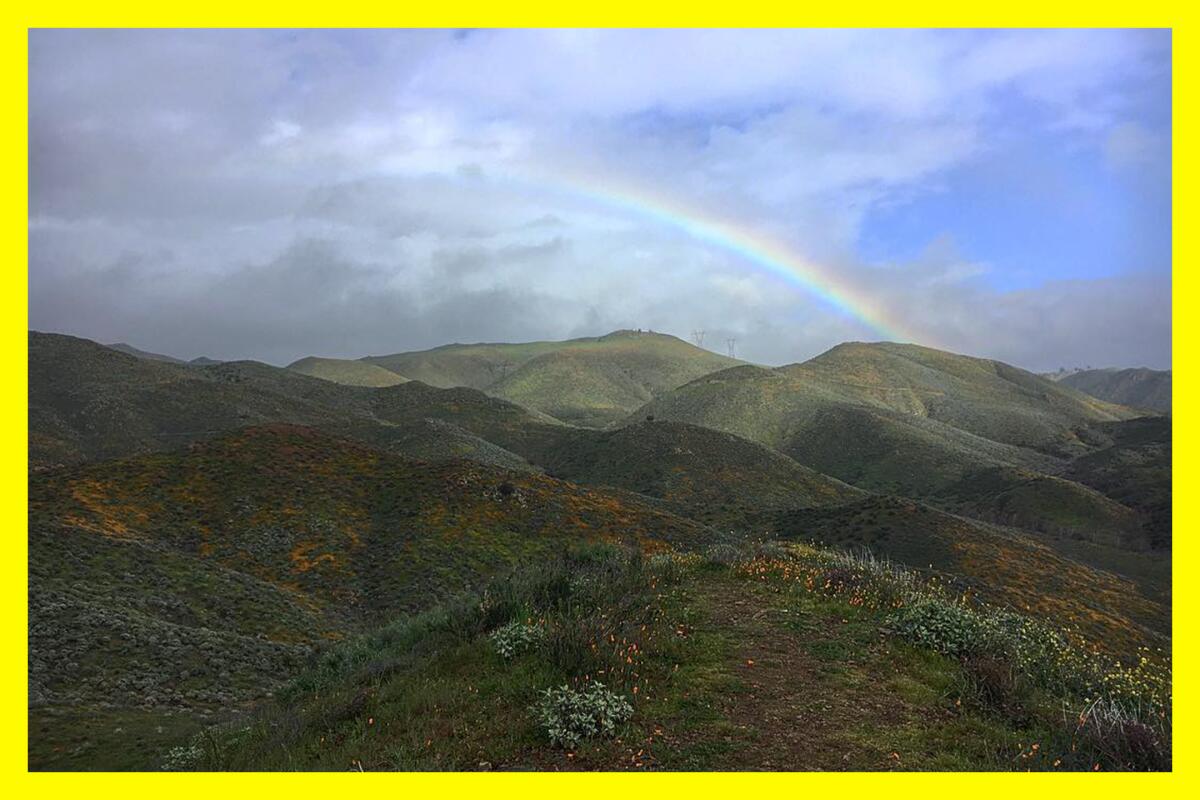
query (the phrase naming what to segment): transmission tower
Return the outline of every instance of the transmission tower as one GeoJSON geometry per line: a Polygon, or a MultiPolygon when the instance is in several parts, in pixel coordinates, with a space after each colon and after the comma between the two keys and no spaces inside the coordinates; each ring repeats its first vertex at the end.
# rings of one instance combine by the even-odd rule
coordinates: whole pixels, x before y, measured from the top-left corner
{"type": "Polygon", "coordinates": [[[736,353],[736,344],[737,340],[735,338],[731,338],[726,340],[728,354],[730,358],[736,358],[735,351],[736,353]]]}
{"type": "Polygon", "coordinates": [[[699,329],[697,329],[692,331],[692,338],[696,345],[698,347],[702,348],[703,346],[706,331],[699,329]]]}

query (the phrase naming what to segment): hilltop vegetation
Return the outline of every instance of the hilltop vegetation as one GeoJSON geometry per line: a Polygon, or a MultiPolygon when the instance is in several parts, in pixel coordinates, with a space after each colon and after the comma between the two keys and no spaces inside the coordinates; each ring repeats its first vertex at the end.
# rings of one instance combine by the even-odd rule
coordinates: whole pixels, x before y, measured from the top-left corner
{"type": "Polygon", "coordinates": [[[610,431],[578,431],[555,439],[553,446],[538,454],[538,461],[553,475],[584,484],[616,486],[667,502],[668,506],[689,517],[720,527],[746,529],[761,520],[764,511],[833,505],[861,498],[864,493],[848,485],[807,468],[778,453],[746,439],[690,425],[665,421],[645,421],[610,431]]]}
{"type": "Polygon", "coordinates": [[[183,360],[171,356],[142,350],[123,342],[107,345],[107,347],[142,359],[166,362],[180,364],[187,363],[183,360]]]}
{"type": "Polygon", "coordinates": [[[777,369],[738,367],[706,376],[656,398],[630,417],[630,421],[646,416],[687,422],[736,434],[781,451],[799,463],[863,489],[918,498],[950,510],[1058,535],[1119,544],[1136,549],[1164,543],[1147,529],[1156,524],[1147,513],[1127,506],[1127,497],[1110,496],[1070,482],[1074,461],[1111,446],[1111,427],[1136,419],[1140,412],[1103,402],[1002,363],[950,354],[909,344],[843,344],[807,362],[777,369]]]}
{"type": "Polygon", "coordinates": [[[292,363],[287,368],[299,373],[345,385],[377,387],[391,386],[406,382],[408,379],[391,371],[367,362],[343,359],[308,357],[292,363]]]}
{"type": "MultiPolygon", "coordinates": [[[[852,504],[820,508],[799,509],[778,514],[772,527],[779,536],[852,550],[864,549],[917,569],[928,569],[951,584],[956,590],[1028,612],[1066,627],[1080,628],[1092,641],[1103,642],[1118,652],[1145,645],[1161,646],[1170,630],[1169,608],[1160,602],[1163,587],[1148,576],[1156,574],[1151,566],[1142,574],[1148,585],[1087,565],[1087,553],[1079,552],[1074,559],[1059,552],[1056,548],[1017,531],[942,512],[919,502],[896,497],[871,497],[852,504]]],[[[1124,554],[1129,561],[1139,556],[1124,554]]]]}
{"type": "Polygon", "coordinates": [[[637,553],[578,551],[494,583],[486,591],[326,650],[268,703],[171,752],[166,763],[174,769],[467,770],[516,769],[1038,770],[1161,769],[1170,765],[1170,690],[1159,654],[1131,666],[1087,651],[1086,644],[1022,616],[952,599],[942,588],[880,562],[855,560],[812,549],[768,546],[755,551],[714,551],[706,558],[674,554],[645,560],[637,553]]]}
{"type": "Polygon", "coordinates": [[[572,424],[597,428],[618,421],[661,392],[677,387],[695,378],[740,362],[696,347],[669,335],[635,331],[618,331],[604,336],[563,341],[501,344],[449,345],[425,351],[368,357],[362,360],[438,388],[467,387],[479,389],[572,424]]]}
{"type": "Polygon", "coordinates": [[[1170,412],[1172,404],[1172,374],[1170,370],[1154,370],[1143,368],[1121,369],[1101,369],[1076,371],[1057,378],[1058,382],[1100,399],[1137,408],[1166,412],[1170,412]]]}
{"type": "Polygon", "coordinates": [[[924,418],[996,442],[1053,455],[1073,455],[1087,451],[1074,429],[1081,425],[1130,418],[1138,414],[1101,401],[999,362],[950,354],[913,345],[852,343],[840,345],[810,361],[776,369],[736,368],[698,379],[652,402],[638,412],[690,421],[743,435],[786,452],[817,414],[832,407],[849,406],[924,418]]]}

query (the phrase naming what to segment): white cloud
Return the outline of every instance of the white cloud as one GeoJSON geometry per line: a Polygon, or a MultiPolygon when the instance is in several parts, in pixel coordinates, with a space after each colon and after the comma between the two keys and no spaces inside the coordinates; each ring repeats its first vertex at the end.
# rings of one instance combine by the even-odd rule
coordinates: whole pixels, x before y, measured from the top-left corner
{"type": "Polygon", "coordinates": [[[697,242],[661,219],[589,196],[597,190],[556,175],[631,186],[771,234],[811,258],[831,263],[949,344],[1028,359],[1044,348],[1007,345],[997,331],[1035,306],[1036,295],[999,298],[979,280],[985,268],[953,253],[878,270],[859,264],[855,249],[869,210],[936,189],[943,176],[985,153],[1019,125],[1057,126],[1096,135],[1112,164],[1134,164],[1166,146],[1133,123],[1115,127],[1131,101],[1116,87],[1127,75],[1152,70],[1162,41],[1139,32],[771,31],[538,31],[451,32],[375,31],[33,32],[30,43],[31,317],[34,324],[169,350],[156,339],[170,335],[179,353],[240,354],[291,359],[336,338],[347,355],[436,344],[439,340],[557,336],[626,326],[686,332],[699,325],[742,340],[741,353],[765,361],[795,361],[843,338],[871,338],[870,331],[756,269],[738,255],[697,242]],[[1012,96],[1036,105],[1042,117],[1008,118],[1012,96]],[[285,295],[289,310],[263,312],[285,295]],[[305,280],[321,289],[292,293],[305,280]]]}

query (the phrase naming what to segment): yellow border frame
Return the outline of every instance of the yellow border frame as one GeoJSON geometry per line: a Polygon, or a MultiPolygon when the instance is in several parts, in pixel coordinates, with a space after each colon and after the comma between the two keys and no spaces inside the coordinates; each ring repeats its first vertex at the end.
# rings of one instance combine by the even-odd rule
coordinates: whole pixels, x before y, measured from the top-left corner
{"type": "MultiPolygon", "coordinates": [[[[4,788],[23,796],[155,797],[169,791],[173,800],[214,794],[287,793],[289,797],[323,797],[341,791],[391,795],[446,793],[451,796],[485,792],[493,798],[570,793],[578,798],[631,792],[684,792],[700,798],[754,793],[885,792],[897,797],[960,796],[980,800],[1019,792],[1063,796],[1085,791],[1091,797],[1158,796],[1188,791],[1196,771],[1193,749],[1197,730],[1194,704],[1197,592],[1179,566],[1196,564],[1193,526],[1197,519],[1198,496],[1176,491],[1174,563],[1176,576],[1174,644],[1175,674],[1175,772],[1163,775],[854,774],[842,775],[800,774],[472,774],[400,775],[279,774],[27,773],[27,287],[28,153],[27,30],[39,27],[375,27],[540,26],[1085,27],[1161,27],[1173,29],[1173,142],[1194,144],[1197,113],[1192,104],[1196,59],[1189,47],[1191,30],[1184,4],[1147,0],[1133,5],[1073,0],[1055,3],[1018,0],[993,8],[936,0],[914,3],[863,2],[815,8],[772,0],[726,4],[660,0],[656,3],[610,0],[601,6],[573,8],[543,0],[498,3],[461,0],[445,11],[370,3],[354,8],[306,2],[212,0],[197,10],[135,0],[95,3],[63,2],[5,10],[0,43],[3,77],[3,245],[8,256],[0,278],[0,363],[7,363],[1,418],[3,529],[14,547],[0,565],[3,632],[0,767],[4,788]]],[[[1200,466],[1197,456],[1192,345],[1200,335],[1196,317],[1173,313],[1177,485],[1190,486],[1200,466]]],[[[1192,230],[1175,224],[1173,260],[1185,268],[1173,271],[1173,310],[1185,310],[1200,298],[1190,266],[1196,247],[1192,230]]],[[[1187,219],[1195,206],[1196,161],[1186,145],[1173,152],[1174,220],[1187,219]]]]}

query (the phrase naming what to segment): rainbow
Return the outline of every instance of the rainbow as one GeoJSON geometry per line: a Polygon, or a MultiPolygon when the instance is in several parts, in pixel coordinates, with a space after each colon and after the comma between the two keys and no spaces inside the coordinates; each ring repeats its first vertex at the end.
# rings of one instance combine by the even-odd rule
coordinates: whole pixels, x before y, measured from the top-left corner
{"type": "Polygon", "coordinates": [[[548,189],[568,194],[681,231],[698,241],[729,252],[750,264],[817,298],[831,308],[860,322],[884,339],[901,342],[919,342],[932,345],[927,333],[918,333],[884,305],[877,296],[854,284],[833,268],[816,264],[796,253],[794,249],[762,232],[687,206],[681,202],[644,188],[622,183],[610,176],[590,175],[557,169],[552,172],[537,171],[535,178],[518,178],[519,182],[541,191],[548,189]]]}

